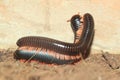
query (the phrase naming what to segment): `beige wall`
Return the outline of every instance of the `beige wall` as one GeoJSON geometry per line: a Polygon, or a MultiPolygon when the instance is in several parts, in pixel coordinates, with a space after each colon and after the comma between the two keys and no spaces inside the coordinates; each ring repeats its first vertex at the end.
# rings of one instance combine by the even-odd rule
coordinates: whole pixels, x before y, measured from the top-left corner
{"type": "Polygon", "coordinates": [[[0,48],[6,48],[4,49],[11,48],[17,48],[16,43],[17,40],[21,37],[31,35],[35,36],[35,35],[39,36],[43,36],[52,38],[57,39],[63,41],[69,42],[73,42],[73,34],[69,23],[66,22],[67,20],[71,18],[71,16],[79,12],[83,15],[83,14],[88,12],[92,14],[94,18],[95,22],[95,30],[96,32],[94,42],[92,48],[93,51],[99,51],[104,50],[102,51],[107,51],[115,53],[120,53],[120,28],[119,29],[120,23],[120,11],[119,0],[72,0],[0,0],[0,48]]]}

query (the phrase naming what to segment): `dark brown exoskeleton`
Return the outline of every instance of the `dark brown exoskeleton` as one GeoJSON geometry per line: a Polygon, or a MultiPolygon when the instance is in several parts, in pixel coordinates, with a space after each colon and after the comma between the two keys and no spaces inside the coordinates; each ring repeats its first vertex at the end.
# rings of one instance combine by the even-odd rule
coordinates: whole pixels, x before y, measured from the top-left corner
{"type": "Polygon", "coordinates": [[[92,16],[88,13],[87,13],[82,17],[78,14],[73,16],[70,21],[71,22],[71,26],[73,30],[75,36],[74,41],[74,43],[68,43],[52,39],[43,37],[31,36],[20,38],[17,42],[18,48],[15,52],[14,54],[14,58],[18,60],[21,59],[25,59],[23,60],[29,61],[33,60],[50,64],[70,64],[78,62],[81,58],[81,57],[86,58],[89,54],[89,53],[91,46],[94,34],[94,21],[92,16]]]}

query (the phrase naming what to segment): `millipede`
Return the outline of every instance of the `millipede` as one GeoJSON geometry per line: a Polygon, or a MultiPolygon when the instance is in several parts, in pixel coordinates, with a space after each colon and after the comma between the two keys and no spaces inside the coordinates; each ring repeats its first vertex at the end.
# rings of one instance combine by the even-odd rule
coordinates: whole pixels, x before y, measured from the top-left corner
{"type": "Polygon", "coordinates": [[[14,54],[14,58],[17,60],[23,60],[28,61],[28,62],[33,60],[35,61],[42,62],[48,64],[59,64],[57,65],[66,64],[72,64],[76,63],[82,59],[83,57],[83,59],[87,58],[90,53],[89,50],[90,52],[91,45],[93,41],[94,33],[94,20],[91,14],[87,13],[86,13],[82,16],[78,14],[73,15],[69,21],[74,34],[74,42],[72,43],[63,42],[61,41],[49,38],[36,36],[28,36],[20,38],[16,43],[18,47],[14,54]]]}

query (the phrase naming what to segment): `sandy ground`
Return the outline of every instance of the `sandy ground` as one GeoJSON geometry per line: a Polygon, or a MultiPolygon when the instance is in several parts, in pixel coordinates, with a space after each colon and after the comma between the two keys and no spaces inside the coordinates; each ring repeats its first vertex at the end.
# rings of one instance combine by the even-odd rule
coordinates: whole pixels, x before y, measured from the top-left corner
{"type": "Polygon", "coordinates": [[[1,50],[0,53],[0,80],[34,80],[119,80],[120,78],[120,55],[114,54],[110,54],[106,52],[101,52],[101,54],[93,54],[89,56],[90,57],[85,60],[81,61],[78,63],[74,65],[58,65],[60,66],[54,65],[50,65],[40,64],[36,62],[28,63],[23,63],[19,61],[16,61],[13,57],[14,50],[10,49],[6,50],[1,50]]]}

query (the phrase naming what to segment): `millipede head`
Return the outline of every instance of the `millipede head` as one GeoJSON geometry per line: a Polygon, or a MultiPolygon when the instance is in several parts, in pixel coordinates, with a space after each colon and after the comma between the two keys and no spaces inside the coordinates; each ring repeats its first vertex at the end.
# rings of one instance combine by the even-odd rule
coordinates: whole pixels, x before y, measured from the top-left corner
{"type": "Polygon", "coordinates": [[[70,21],[71,22],[71,26],[74,32],[76,32],[80,27],[81,23],[80,19],[81,21],[81,16],[78,14],[77,14],[73,16],[70,21]]]}

